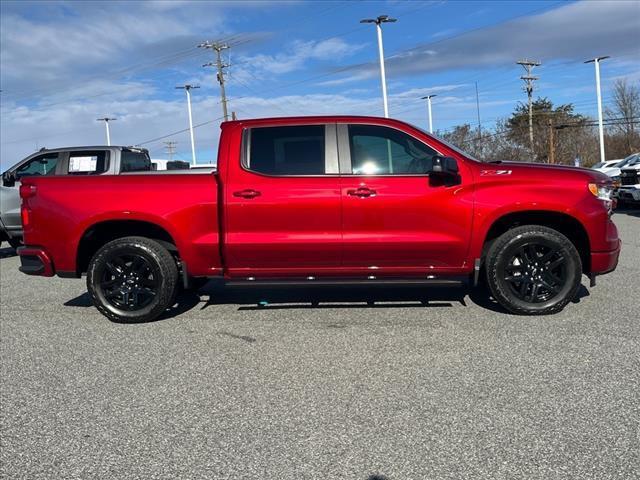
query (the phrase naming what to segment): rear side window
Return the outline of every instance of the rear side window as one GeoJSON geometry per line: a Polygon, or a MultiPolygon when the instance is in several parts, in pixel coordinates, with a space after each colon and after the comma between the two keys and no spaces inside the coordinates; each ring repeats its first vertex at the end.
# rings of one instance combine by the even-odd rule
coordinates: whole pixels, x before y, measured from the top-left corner
{"type": "Polygon", "coordinates": [[[109,162],[109,152],[105,151],[75,151],[69,153],[68,175],[85,175],[100,174],[105,172],[108,170],[109,162]]]}
{"type": "Polygon", "coordinates": [[[121,152],[121,164],[120,171],[125,172],[152,171],[152,163],[146,151],[123,150],[121,152]]]}
{"type": "Polygon", "coordinates": [[[255,172],[272,175],[320,175],[325,173],[325,125],[308,125],[303,126],[269,127],[253,128],[249,130],[244,162],[245,167],[255,172]]]}

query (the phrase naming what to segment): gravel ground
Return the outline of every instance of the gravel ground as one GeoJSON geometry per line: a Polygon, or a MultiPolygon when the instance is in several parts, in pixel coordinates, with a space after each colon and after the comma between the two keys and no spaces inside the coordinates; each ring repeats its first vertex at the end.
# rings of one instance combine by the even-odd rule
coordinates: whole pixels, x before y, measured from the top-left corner
{"type": "Polygon", "coordinates": [[[504,313],[480,295],[467,296],[464,291],[404,289],[364,290],[267,291],[223,290],[210,284],[197,295],[184,295],[174,313],[149,325],[112,324],[90,306],[83,281],[26,277],[17,271],[18,260],[9,249],[0,249],[1,428],[0,477],[15,479],[163,478],[206,479],[500,479],[628,479],[640,477],[640,211],[627,211],[614,216],[625,245],[617,271],[599,278],[596,289],[583,288],[579,299],[556,316],[518,317],[504,313]],[[255,307],[259,299],[271,302],[265,309],[255,307]],[[310,296],[321,302],[316,308],[308,303],[310,296]]]}

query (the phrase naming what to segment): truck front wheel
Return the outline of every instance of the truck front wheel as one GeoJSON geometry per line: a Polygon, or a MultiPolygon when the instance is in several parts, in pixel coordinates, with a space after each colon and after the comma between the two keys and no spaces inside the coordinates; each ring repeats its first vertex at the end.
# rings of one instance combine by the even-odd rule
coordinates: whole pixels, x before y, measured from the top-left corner
{"type": "Polygon", "coordinates": [[[174,303],[178,273],[176,262],[170,253],[159,242],[143,237],[125,237],[108,242],[96,252],[89,264],[87,275],[87,288],[97,309],[112,321],[127,323],[153,321],[174,303]]]}
{"type": "Polygon", "coordinates": [[[486,258],[486,270],[489,287],[496,301],[512,313],[527,315],[541,315],[559,312],[575,297],[581,281],[582,267],[580,256],[572,242],[558,231],[543,226],[529,225],[514,228],[506,232],[497,239],[490,248],[486,258]]]}

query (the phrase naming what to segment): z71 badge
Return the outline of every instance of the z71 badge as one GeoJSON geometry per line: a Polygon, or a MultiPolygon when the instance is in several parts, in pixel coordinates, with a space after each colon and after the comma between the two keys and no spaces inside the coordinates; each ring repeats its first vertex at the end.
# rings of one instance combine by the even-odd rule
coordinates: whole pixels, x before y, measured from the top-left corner
{"type": "Polygon", "coordinates": [[[480,175],[483,176],[489,176],[506,175],[510,175],[512,172],[512,170],[481,170],[480,175]]]}

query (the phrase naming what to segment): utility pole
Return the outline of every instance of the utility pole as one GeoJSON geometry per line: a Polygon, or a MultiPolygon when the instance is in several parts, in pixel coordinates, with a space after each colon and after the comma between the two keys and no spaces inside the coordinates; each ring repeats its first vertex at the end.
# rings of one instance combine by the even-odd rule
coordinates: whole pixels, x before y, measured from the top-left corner
{"type": "Polygon", "coordinates": [[[374,19],[370,18],[361,20],[360,23],[372,23],[376,25],[379,56],[381,80],[383,99],[384,114],[385,118],[389,117],[387,93],[386,78],[384,59],[382,32],[381,23],[393,23],[398,20],[394,18],[391,18],[387,15],[381,15],[374,19]]]}
{"type": "Polygon", "coordinates": [[[197,46],[200,48],[211,49],[216,52],[216,59],[215,63],[211,62],[202,65],[205,67],[215,67],[217,70],[217,80],[220,86],[221,97],[221,101],[223,112],[224,121],[229,121],[228,111],[228,107],[225,89],[224,69],[228,67],[228,64],[223,63],[221,56],[222,50],[228,49],[229,45],[225,43],[205,41],[197,46]]]}
{"type": "Polygon", "coordinates": [[[600,154],[600,161],[604,163],[605,159],[604,134],[603,123],[602,100],[601,95],[600,72],[600,61],[611,57],[607,56],[602,56],[600,57],[596,57],[593,59],[585,61],[584,63],[594,63],[595,67],[596,85],[597,98],[598,110],[599,132],[600,154]]]}
{"type": "Polygon", "coordinates": [[[422,97],[423,100],[427,99],[428,111],[429,133],[433,134],[433,130],[432,111],[432,106],[431,99],[436,96],[438,96],[436,94],[433,94],[422,97]]]}
{"type": "Polygon", "coordinates": [[[555,141],[554,136],[555,128],[554,123],[552,118],[548,118],[549,136],[549,153],[548,164],[555,164],[555,141]]]}
{"type": "Polygon", "coordinates": [[[109,122],[117,120],[117,118],[104,117],[102,118],[97,119],[97,121],[103,121],[105,124],[106,132],[107,146],[111,146],[110,130],[109,126],[109,122]]]}
{"type": "Polygon", "coordinates": [[[200,88],[200,87],[194,85],[186,84],[182,86],[176,86],[175,89],[184,89],[186,93],[188,110],[189,122],[190,135],[191,139],[192,159],[192,165],[196,165],[196,160],[195,145],[193,127],[192,113],[191,104],[191,97],[190,90],[200,88]]]}
{"type": "MultiPolygon", "coordinates": [[[[480,143],[481,141],[482,136],[481,132],[481,128],[480,109],[479,101],[478,84],[476,80],[475,84],[476,100],[477,111],[478,131],[478,139],[480,143]]],[[[482,149],[482,147],[480,144],[480,149],[482,149]]]]}
{"type": "Polygon", "coordinates": [[[532,97],[534,88],[533,81],[540,79],[532,75],[533,68],[541,65],[541,62],[522,60],[515,63],[522,65],[528,74],[519,77],[526,82],[525,90],[527,92],[528,98],[529,131],[530,147],[533,153],[534,148],[532,103],[532,97]]]}
{"type": "Polygon", "coordinates": [[[162,143],[166,144],[165,145],[165,148],[169,157],[169,160],[172,161],[173,159],[173,155],[175,154],[176,150],[176,141],[167,141],[162,143]]]}

